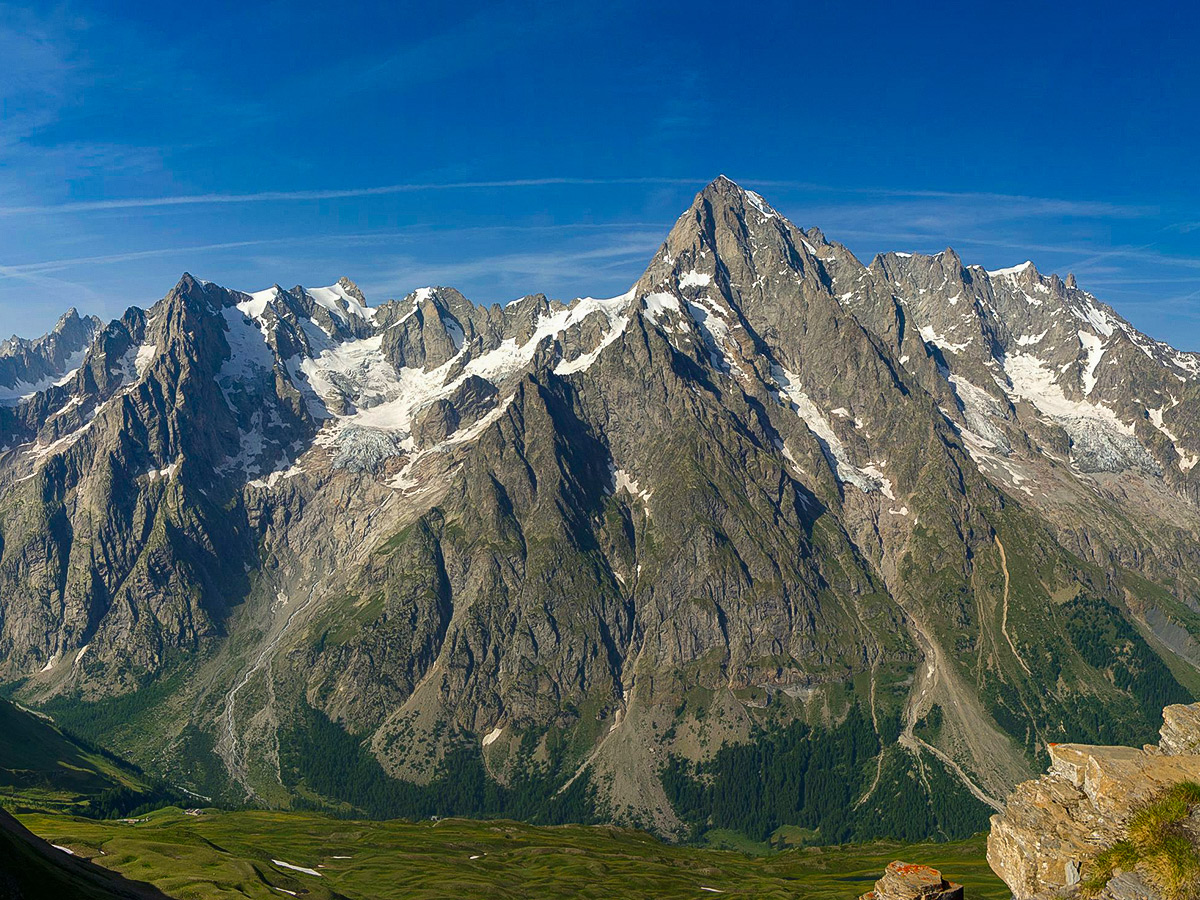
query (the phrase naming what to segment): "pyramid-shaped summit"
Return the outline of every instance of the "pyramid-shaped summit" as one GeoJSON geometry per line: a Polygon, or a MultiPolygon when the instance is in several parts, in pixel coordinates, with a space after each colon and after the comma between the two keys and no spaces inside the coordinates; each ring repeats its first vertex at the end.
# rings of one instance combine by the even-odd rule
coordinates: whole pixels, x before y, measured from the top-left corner
{"type": "Polygon", "coordinates": [[[87,735],[206,797],[282,808],[302,797],[363,816],[490,815],[636,823],[679,838],[725,827],[759,839],[783,824],[817,830],[823,841],[912,835],[908,810],[926,808],[929,835],[973,834],[1052,741],[1145,743],[1164,705],[1191,697],[1176,675],[1191,665],[1189,597],[1197,592],[1198,358],[1148,338],[1076,283],[1026,267],[988,272],[954,254],[885,253],[866,264],[814,227],[802,231],[761,197],[720,176],[698,194],[626,294],[561,303],[536,293],[506,306],[478,306],[451,287],[419,287],[398,300],[367,297],[352,283],[243,292],[185,277],[161,302],[106,324],[71,318],[47,338],[0,347],[0,677],[25,705],[50,704],[85,724],[115,701],[134,711],[127,732],[87,735]],[[372,787],[325,776],[351,763],[372,787]],[[326,748],[344,743],[355,760],[328,760],[326,748]],[[480,795],[446,788],[468,779],[487,787],[480,795]]]}

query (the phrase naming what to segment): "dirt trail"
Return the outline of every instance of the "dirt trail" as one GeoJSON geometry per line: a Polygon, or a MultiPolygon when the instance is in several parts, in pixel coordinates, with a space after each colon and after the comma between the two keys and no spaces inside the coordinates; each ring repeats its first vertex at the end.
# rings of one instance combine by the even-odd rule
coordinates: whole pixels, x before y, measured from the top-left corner
{"type": "Polygon", "coordinates": [[[1005,548],[997,535],[993,538],[999,551],[1004,580],[1004,586],[1002,606],[1001,632],[1008,644],[1015,658],[1027,674],[1032,676],[1032,672],[1019,654],[1015,645],[1007,630],[1007,622],[1009,599],[1010,577],[1007,565],[1005,548]]]}

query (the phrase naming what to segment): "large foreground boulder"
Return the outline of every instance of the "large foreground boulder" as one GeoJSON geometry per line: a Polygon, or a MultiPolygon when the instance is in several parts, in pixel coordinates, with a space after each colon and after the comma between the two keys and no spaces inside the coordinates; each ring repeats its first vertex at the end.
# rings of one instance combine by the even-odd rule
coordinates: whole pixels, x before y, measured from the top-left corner
{"type": "Polygon", "coordinates": [[[1053,896],[1073,887],[1085,876],[1088,862],[1123,836],[1125,825],[1131,814],[1170,786],[1185,781],[1200,781],[1200,704],[1167,706],[1159,744],[1140,748],[1053,743],[1048,747],[1051,763],[1047,775],[1019,784],[1008,799],[1004,812],[992,816],[987,858],[990,866],[1020,900],[1053,896]]]}
{"type": "Polygon", "coordinates": [[[882,878],[877,881],[874,890],[862,895],[861,900],[963,900],[963,887],[959,884],[946,881],[938,870],[925,865],[907,863],[897,860],[889,864],[882,878]]]}

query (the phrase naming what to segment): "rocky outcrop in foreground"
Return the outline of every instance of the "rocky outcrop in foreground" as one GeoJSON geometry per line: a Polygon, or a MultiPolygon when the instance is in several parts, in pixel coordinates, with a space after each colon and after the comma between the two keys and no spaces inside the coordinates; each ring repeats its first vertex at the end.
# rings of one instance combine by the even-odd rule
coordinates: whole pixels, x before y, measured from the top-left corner
{"type": "Polygon", "coordinates": [[[1130,816],[1170,786],[1185,781],[1200,781],[1200,704],[1170,706],[1165,709],[1159,744],[1136,749],[1131,747],[1049,744],[1051,764],[1047,775],[1020,784],[1008,798],[1005,811],[992,817],[987,861],[1019,900],[1052,896],[1074,886],[1089,875],[1088,866],[1097,855],[1122,838],[1130,816]]]}
{"type": "Polygon", "coordinates": [[[903,862],[898,860],[889,864],[882,878],[877,881],[874,890],[863,894],[858,900],[963,900],[963,885],[945,880],[939,871],[928,866],[903,862]]]}

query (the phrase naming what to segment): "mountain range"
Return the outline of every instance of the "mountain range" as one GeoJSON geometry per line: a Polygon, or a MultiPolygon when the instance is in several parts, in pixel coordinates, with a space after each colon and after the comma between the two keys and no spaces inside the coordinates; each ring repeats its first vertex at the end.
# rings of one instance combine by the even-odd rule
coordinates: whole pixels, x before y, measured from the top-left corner
{"type": "Polygon", "coordinates": [[[721,176],[699,193],[631,289],[620,297],[559,302],[538,294],[486,308],[443,286],[372,305],[353,282],[242,293],[185,275],[161,301],[105,324],[70,311],[47,337],[0,344],[0,673],[7,694],[205,800],[378,816],[502,815],[540,821],[617,821],[680,839],[724,827],[762,839],[789,825],[825,839],[971,834],[1015,785],[1043,768],[1051,742],[1143,743],[1155,737],[1163,707],[1200,693],[1200,357],[1149,338],[1075,282],[1025,265],[987,272],[948,249],[935,255],[884,253],[865,265],[817,229],[799,230],[758,195],[721,176]]]}

